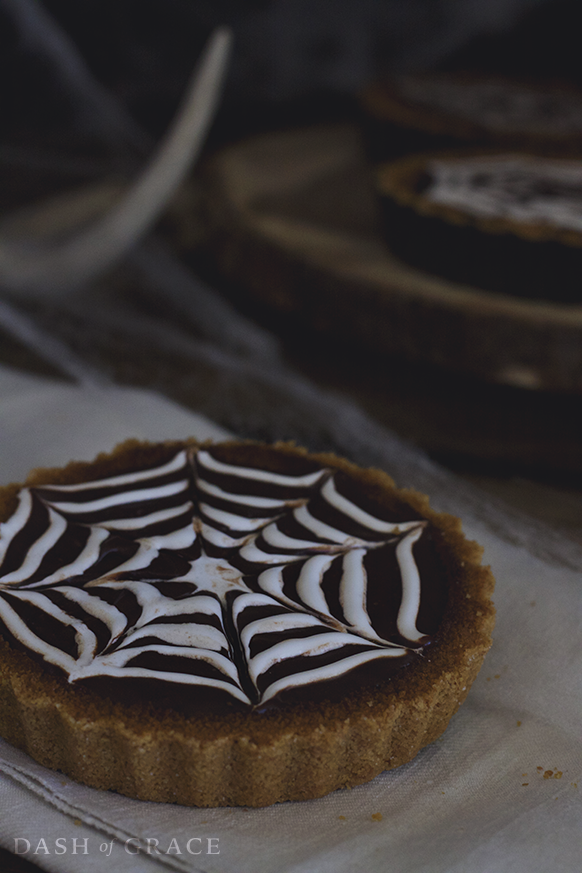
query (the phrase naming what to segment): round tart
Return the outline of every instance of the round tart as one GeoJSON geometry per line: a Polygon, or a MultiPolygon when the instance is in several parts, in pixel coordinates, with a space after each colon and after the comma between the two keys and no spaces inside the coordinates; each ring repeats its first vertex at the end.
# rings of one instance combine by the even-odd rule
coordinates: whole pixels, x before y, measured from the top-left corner
{"type": "Polygon", "coordinates": [[[463,537],[458,519],[432,511],[425,496],[397,489],[385,472],[362,469],[331,454],[312,455],[291,445],[236,442],[199,446],[195,442],[147,444],[131,441],[91,463],[32,472],[24,488],[9,486],[0,490],[0,734],[39,761],[89,785],[142,799],[202,806],[253,805],[319,797],[335,789],[357,785],[406,762],[441,734],[467,693],[489,647],[494,618],[491,572],[480,566],[481,548],[463,537]]]}
{"type": "Polygon", "coordinates": [[[522,80],[474,72],[442,72],[440,73],[402,75],[371,84],[360,97],[364,127],[373,157],[380,160],[406,153],[478,145],[530,149],[579,155],[582,129],[582,92],[575,87],[561,83],[522,80]]]}
{"type": "Polygon", "coordinates": [[[582,299],[582,164],[578,161],[514,153],[457,152],[416,155],[383,164],[378,170],[377,181],[384,214],[386,237],[392,251],[409,263],[455,281],[471,284],[481,289],[530,298],[574,303],[582,299]]]}

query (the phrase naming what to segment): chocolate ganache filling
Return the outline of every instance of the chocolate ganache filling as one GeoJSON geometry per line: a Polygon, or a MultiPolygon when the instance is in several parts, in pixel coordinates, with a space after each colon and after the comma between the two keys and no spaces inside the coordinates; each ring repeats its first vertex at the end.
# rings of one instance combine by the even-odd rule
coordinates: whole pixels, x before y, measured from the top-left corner
{"type": "Polygon", "coordinates": [[[400,520],[370,504],[347,473],[296,457],[293,471],[282,473],[222,458],[220,446],[206,449],[181,449],[161,466],[80,484],[23,488],[15,514],[0,526],[0,632],[14,644],[66,674],[69,682],[85,685],[104,680],[121,688],[147,683],[171,688],[196,701],[210,692],[246,708],[259,708],[297,693],[310,695],[374,668],[383,676],[419,657],[436,636],[447,598],[445,575],[427,522],[412,509],[400,520]]]}

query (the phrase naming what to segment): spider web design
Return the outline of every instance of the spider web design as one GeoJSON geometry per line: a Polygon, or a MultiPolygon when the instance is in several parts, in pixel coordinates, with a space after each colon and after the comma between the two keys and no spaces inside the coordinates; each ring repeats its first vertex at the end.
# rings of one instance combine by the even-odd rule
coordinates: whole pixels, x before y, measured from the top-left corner
{"type": "Polygon", "coordinates": [[[22,489],[16,514],[0,527],[0,620],[10,635],[34,653],[65,671],[71,682],[92,677],[151,678],[189,686],[212,686],[251,706],[263,703],[284,690],[338,677],[376,658],[400,658],[422,647],[427,638],[416,629],[422,586],[412,550],[427,522],[416,520],[393,523],[375,517],[341,493],[336,472],[322,467],[300,475],[284,475],[221,461],[209,450],[183,450],[157,468],[81,484],[22,489]],[[378,623],[368,614],[369,562],[378,549],[386,554],[386,581],[399,593],[392,615],[378,623]]]}

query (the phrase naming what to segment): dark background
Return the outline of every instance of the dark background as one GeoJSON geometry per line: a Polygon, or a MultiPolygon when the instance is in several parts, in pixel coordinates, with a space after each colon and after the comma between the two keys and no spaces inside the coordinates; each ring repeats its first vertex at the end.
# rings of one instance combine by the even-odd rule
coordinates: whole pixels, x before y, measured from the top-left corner
{"type": "Polygon", "coordinates": [[[49,20],[70,39],[96,78],[128,108],[135,120],[153,135],[159,135],[172,117],[196,59],[210,31],[218,24],[228,24],[235,32],[235,48],[223,105],[214,138],[232,138],[301,114],[306,117],[336,112],[367,82],[386,71],[446,69],[483,69],[498,73],[582,82],[577,0],[358,0],[271,0],[163,0],[0,0],[0,110],[3,121],[2,143],[17,144],[43,137],[50,142],[61,136],[91,132],[91,115],[75,95],[75,75],[56,69],[38,35],[49,20]]]}

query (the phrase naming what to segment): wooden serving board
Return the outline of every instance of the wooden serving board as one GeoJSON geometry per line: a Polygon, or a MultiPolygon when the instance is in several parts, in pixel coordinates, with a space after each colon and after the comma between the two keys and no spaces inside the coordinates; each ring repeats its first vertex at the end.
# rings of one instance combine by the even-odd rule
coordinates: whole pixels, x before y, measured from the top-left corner
{"type": "Polygon", "coordinates": [[[529,301],[448,282],[405,265],[392,255],[382,238],[369,167],[355,125],[325,125],[266,134],[232,145],[213,156],[205,170],[203,181],[209,248],[219,273],[228,279],[240,303],[261,318],[277,312],[277,324],[297,365],[321,381],[353,393],[380,418],[438,455],[450,454],[562,470],[582,470],[579,447],[582,431],[577,410],[582,386],[582,306],[529,301]]]}
{"type": "Polygon", "coordinates": [[[216,157],[209,170],[213,193],[209,200],[214,244],[224,270],[243,283],[258,300],[298,316],[312,327],[354,340],[382,351],[472,374],[490,381],[530,388],[582,392],[582,306],[523,300],[449,282],[409,267],[393,256],[381,238],[370,177],[356,127],[332,125],[265,135],[228,148],[216,157]]]}

